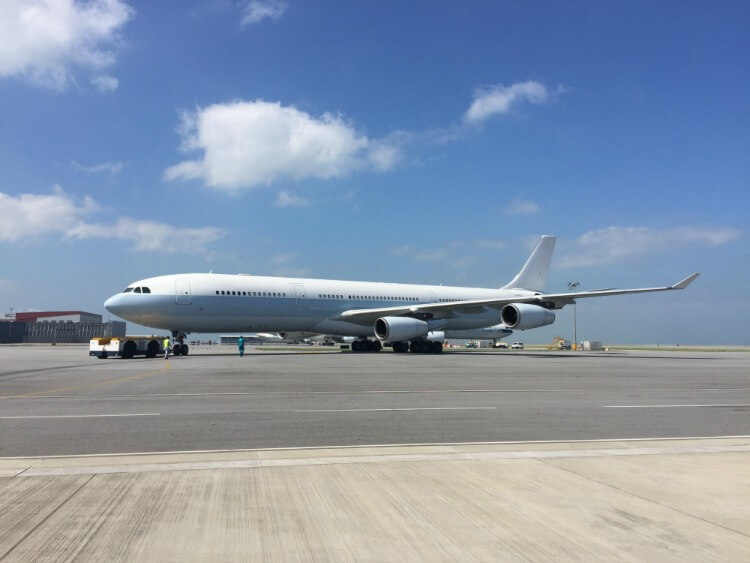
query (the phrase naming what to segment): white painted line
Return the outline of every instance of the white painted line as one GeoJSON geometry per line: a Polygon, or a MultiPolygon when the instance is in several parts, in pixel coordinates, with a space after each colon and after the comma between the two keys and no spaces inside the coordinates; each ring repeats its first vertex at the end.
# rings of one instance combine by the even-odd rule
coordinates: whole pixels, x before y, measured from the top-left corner
{"type": "Polygon", "coordinates": [[[165,456],[191,454],[208,454],[262,452],[295,451],[336,450],[374,448],[452,446],[482,446],[489,445],[493,446],[528,444],[556,444],[623,443],[667,441],[714,440],[741,440],[750,439],[750,435],[707,435],[700,436],[648,437],[547,440],[474,441],[468,442],[401,443],[346,445],[331,445],[288,447],[275,447],[251,449],[245,448],[231,449],[154,451],[97,453],[85,454],[34,456],[20,456],[0,457],[0,462],[7,460],[33,460],[74,459],[108,457],[123,457],[161,455],[165,456]]]}
{"type": "Polygon", "coordinates": [[[200,462],[157,463],[132,465],[124,464],[100,465],[77,467],[31,467],[18,473],[22,477],[120,473],[134,473],[251,468],[378,463],[460,461],[482,461],[528,459],[547,459],[628,456],[703,454],[714,453],[750,453],[750,445],[720,445],[716,446],[677,446],[624,449],[561,450],[541,450],[478,452],[471,453],[451,452],[428,454],[394,454],[309,458],[311,457],[279,459],[214,461],[200,462]]]}
{"type": "Polygon", "coordinates": [[[615,392],[620,393],[624,391],[631,392],[727,392],[750,391],[748,387],[736,388],[654,388],[598,389],[568,390],[564,389],[467,389],[381,390],[339,391],[281,391],[259,392],[213,392],[191,393],[164,393],[89,395],[50,395],[27,397],[5,397],[5,399],[23,400],[38,399],[57,399],[92,400],[129,398],[188,397],[238,396],[263,397],[287,396],[348,395],[353,396],[357,395],[394,394],[437,394],[460,393],[470,394],[477,393],[516,394],[585,394],[615,392]]]}
{"type": "Polygon", "coordinates": [[[318,413],[341,412],[376,412],[399,411],[413,411],[456,410],[495,410],[497,407],[405,407],[403,408],[374,408],[352,409],[342,409],[312,410],[295,410],[296,413],[318,413]]]}
{"type": "Polygon", "coordinates": [[[155,416],[161,416],[161,413],[127,413],[125,414],[109,414],[87,415],[48,415],[26,416],[0,416],[0,419],[48,419],[71,418],[93,418],[116,417],[132,417],[155,416]]]}
{"type": "Polygon", "coordinates": [[[682,408],[705,407],[750,407],[750,404],[664,404],[662,405],[606,405],[602,408],[682,408]]]}

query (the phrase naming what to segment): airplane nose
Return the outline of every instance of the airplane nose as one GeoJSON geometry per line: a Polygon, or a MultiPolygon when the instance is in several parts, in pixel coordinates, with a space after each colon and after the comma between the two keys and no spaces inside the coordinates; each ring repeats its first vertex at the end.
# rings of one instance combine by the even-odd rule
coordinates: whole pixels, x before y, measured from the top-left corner
{"type": "Polygon", "coordinates": [[[105,301],[104,306],[107,311],[114,314],[118,314],[122,309],[121,304],[121,300],[119,294],[111,297],[105,301]]]}

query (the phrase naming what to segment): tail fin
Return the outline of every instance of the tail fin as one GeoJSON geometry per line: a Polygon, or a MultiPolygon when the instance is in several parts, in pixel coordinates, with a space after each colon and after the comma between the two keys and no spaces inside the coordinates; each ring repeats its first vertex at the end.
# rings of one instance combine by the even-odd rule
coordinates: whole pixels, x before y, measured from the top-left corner
{"type": "Polygon", "coordinates": [[[545,286],[550,263],[556,239],[556,236],[543,235],[521,270],[512,281],[501,289],[524,289],[532,291],[543,291],[545,286]]]}

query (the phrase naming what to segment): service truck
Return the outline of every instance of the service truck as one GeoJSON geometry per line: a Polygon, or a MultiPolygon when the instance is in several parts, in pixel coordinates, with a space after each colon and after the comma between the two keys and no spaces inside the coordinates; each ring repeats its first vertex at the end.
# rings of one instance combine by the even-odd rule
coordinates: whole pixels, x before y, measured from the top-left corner
{"type": "Polygon", "coordinates": [[[89,350],[90,356],[95,356],[101,359],[105,359],[109,357],[120,357],[128,359],[138,355],[143,355],[147,357],[152,358],[164,353],[163,342],[165,337],[155,336],[125,336],[123,337],[104,337],[94,338],[90,340],[90,346],[89,350]]]}

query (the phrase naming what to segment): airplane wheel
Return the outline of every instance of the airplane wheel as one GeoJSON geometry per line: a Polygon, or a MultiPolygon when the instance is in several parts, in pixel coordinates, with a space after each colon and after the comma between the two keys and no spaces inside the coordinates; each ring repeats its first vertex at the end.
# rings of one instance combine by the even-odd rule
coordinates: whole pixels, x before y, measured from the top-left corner
{"type": "Polygon", "coordinates": [[[422,351],[422,344],[417,341],[413,341],[415,342],[411,342],[409,351],[413,353],[421,353],[422,351]]]}
{"type": "Polygon", "coordinates": [[[362,351],[367,352],[371,352],[373,348],[372,347],[373,343],[369,340],[363,340],[361,343],[361,347],[362,351]]]}
{"type": "Polygon", "coordinates": [[[151,340],[153,341],[150,341],[147,347],[146,357],[149,358],[155,358],[159,350],[159,343],[155,340],[151,340]]]}
{"type": "Polygon", "coordinates": [[[432,342],[431,345],[431,351],[433,354],[437,354],[442,353],[443,349],[442,343],[438,342],[432,342]]]}
{"type": "Polygon", "coordinates": [[[361,350],[360,341],[356,340],[352,342],[351,347],[351,348],[353,352],[360,352],[361,350]]]}
{"type": "Polygon", "coordinates": [[[380,341],[373,341],[371,347],[372,345],[372,351],[375,352],[380,352],[382,349],[382,345],[380,341]]]}

